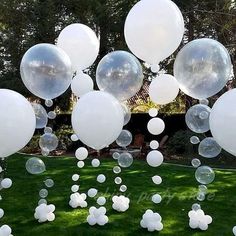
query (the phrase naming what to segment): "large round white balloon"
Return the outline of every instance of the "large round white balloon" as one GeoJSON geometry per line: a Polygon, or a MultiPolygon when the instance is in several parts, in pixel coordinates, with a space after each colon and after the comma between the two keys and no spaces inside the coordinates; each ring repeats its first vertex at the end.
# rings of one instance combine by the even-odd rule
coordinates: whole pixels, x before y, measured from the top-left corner
{"type": "Polygon", "coordinates": [[[94,84],[92,79],[89,75],[82,73],[80,73],[73,78],[71,85],[72,92],[77,96],[80,97],[85,94],[93,90],[94,84]]]}
{"type": "Polygon", "coordinates": [[[224,46],[215,40],[206,38],[203,38],[192,41],[183,47],[177,56],[174,65],[174,75],[178,82],[179,82],[180,88],[184,93],[194,98],[199,99],[204,99],[212,96],[219,92],[226,84],[230,78],[232,66],[230,56],[228,52],[224,46]]]}
{"type": "Polygon", "coordinates": [[[236,137],[236,106],[235,108],[236,100],[236,89],[232,89],[221,96],[216,102],[213,107],[211,112],[209,121],[210,125],[210,129],[213,136],[217,143],[224,149],[233,155],[236,156],[236,147],[235,143],[236,137]]]}
{"type": "Polygon", "coordinates": [[[123,110],[118,100],[111,95],[105,92],[99,91],[93,91],[88,93],[81,97],[74,108],[72,114],[72,125],[75,132],[80,138],[81,141],[88,146],[93,148],[99,150],[107,146],[113,142],[117,139],[122,130],[124,119],[123,110]]]}
{"type": "Polygon", "coordinates": [[[74,23],[64,28],[59,35],[58,39],[57,46],[61,48],[67,53],[71,60],[72,64],[73,70],[77,71],[85,69],[92,65],[96,59],[98,55],[100,43],[94,31],[86,25],[78,23],[74,23]]]}
{"type": "Polygon", "coordinates": [[[0,149],[0,157],[6,157],[13,154],[21,149],[29,142],[33,135],[35,130],[36,124],[36,119],[34,111],[30,103],[20,94],[14,91],[6,89],[0,89],[0,149]]]}
{"type": "Polygon", "coordinates": [[[165,124],[163,120],[159,118],[155,117],[157,118],[153,118],[148,122],[147,127],[148,131],[152,134],[154,135],[158,135],[162,133],[163,132],[165,128],[165,124]]]}
{"type": "Polygon", "coordinates": [[[153,64],[157,64],[169,56],[177,49],[181,42],[184,32],[184,22],[183,17],[180,11],[176,5],[172,1],[168,0],[146,0],[144,1],[139,1],[130,11],[127,17],[124,30],[126,43],[131,51],[139,58],[148,63],[153,64]]]}
{"type": "Polygon", "coordinates": [[[27,50],[22,59],[20,67],[21,77],[25,85],[30,92],[39,97],[45,99],[51,99],[55,98],[59,96],[67,90],[70,84],[72,79],[72,75],[71,64],[70,59],[64,51],[54,45],[50,44],[42,43],[34,46],[27,50]]]}
{"type": "Polygon", "coordinates": [[[135,95],[140,89],[143,83],[143,74],[142,67],[140,63],[135,56],[128,52],[124,51],[115,51],[107,54],[99,63],[96,72],[96,81],[98,86],[100,90],[105,91],[115,96],[118,100],[123,101],[128,99],[135,95]]]}
{"type": "Polygon", "coordinates": [[[157,77],[153,80],[152,81],[150,85],[149,90],[150,99],[155,103],[160,105],[164,105],[169,103],[173,101],[177,96],[179,92],[179,85],[176,79],[171,75],[167,74],[164,74],[157,77]]]}

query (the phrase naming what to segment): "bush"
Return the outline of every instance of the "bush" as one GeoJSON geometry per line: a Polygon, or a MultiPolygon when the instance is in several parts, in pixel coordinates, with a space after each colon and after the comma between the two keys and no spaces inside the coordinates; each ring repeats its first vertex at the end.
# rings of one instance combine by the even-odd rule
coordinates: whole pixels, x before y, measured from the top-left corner
{"type": "Polygon", "coordinates": [[[171,137],[167,143],[167,151],[171,154],[180,154],[191,153],[194,151],[193,146],[190,142],[190,138],[194,135],[196,135],[196,134],[189,130],[179,130],[171,137]]]}

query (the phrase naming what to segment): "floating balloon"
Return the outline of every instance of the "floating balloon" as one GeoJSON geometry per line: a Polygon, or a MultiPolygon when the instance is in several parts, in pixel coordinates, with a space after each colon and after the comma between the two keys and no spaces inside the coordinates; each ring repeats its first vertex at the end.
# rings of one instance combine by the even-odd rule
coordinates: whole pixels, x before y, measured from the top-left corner
{"type": "Polygon", "coordinates": [[[148,165],[149,165],[153,167],[157,167],[161,165],[162,164],[164,159],[162,153],[156,150],[152,150],[154,151],[150,151],[147,156],[147,161],[148,165]]]}
{"type": "Polygon", "coordinates": [[[81,147],[77,149],[75,155],[77,159],[82,161],[86,159],[88,156],[88,150],[86,148],[82,147],[81,147]]]}
{"type": "Polygon", "coordinates": [[[100,90],[105,91],[111,94],[119,100],[124,101],[130,98],[136,94],[140,89],[143,83],[143,74],[142,67],[139,61],[130,53],[123,51],[115,51],[108,54],[99,62],[96,73],[96,81],[98,86],[100,90]]]}
{"type": "Polygon", "coordinates": [[[156,117],[158,114],[158,110],[155,108],[150,108],[148,112],[151,117],[156,117]]]}
{"type": "Polygon", "coordinates": [[[56,117],[56,112],[54,111],[49,111],[51,112],[47,112],[49,113],[47,114],[49,119],[55,119],[56,117]]]}
{"type": "Polygon", "coordinates": [[[71,89],[74,94],[78,97],[80,97],[85,94],[93,90],[94,84],[92,78],[88,75],[84,73],[78,73],[73,79],[71,85],[71,89]]]}
{"type": "Polygon", "coordinates": [[[235,156],[236,156],[236,147],[235,143],[236,137],[236,129],[235,122],[236,112],[235,105],[234,105],[236,101],[236,89],[232,89],[224,94],[217,100],[212,109],[212,114],[211,112],[209,123],[210,121],[210,126],[211,132],[214,138],[219,145],[228,152],[235,156]]]}
{"type": "Polygon", "coordinates": [[[51,127],[45,127],[44,131],[45,135],[46,133],[51,134],[53,131],[51,127]]]}
{"type": "Polygon", "coordinates": [[[198,168],[201,164],[201,161],[199,159],[195,158],[193,159],[192,159],[191,163],[194,168],[198,168]]]}
{"type": "Polygon", "coordinates": [[[156,175],[152,177],[152,180],[154,184],[158,185],[162,183],[162,178],[160,176],[156,175]]]}
{"type": "Polygon", "coordinates": [[[119,174],[121,172],[121,168],[119,166],[115,166],[113,169],[113,171],[115,174],[119,174]]]}
{"type": "Polygon", "coordinates": [[[208,106],[200,104],[198,104],[193,106],[187,111],[187,112],[185,116],[185,120],[188,127],[188,128],[194,132],[199,133],[203,133],[209,131],[210,127],[209,126],[209,117],[211,110],[208,106]],[[209,116],[205,119],[202,119],[201,116],[202,112],[206,112],[208,115],[209,116]]]}
{"type": "Polygon", "coordinates": [[[74,71],[78,71],[83,70],[87,68],[93,64],[96,59],[98,55],[100,43],[94,31],[84,24],[74,23],[75,24],[71,24],[63,29],[59,35],[58,39],[57,46],[61,48],[67,53],[71,60],[73,69],[74,71]]]}
{"type": "Polygon", "coordinates": [[[131,112],[129,108],[126,104],[122,103],[121,102],[122,109],[123,107],[124,115],[124,125],[128,124],[129,120],[130,122],[131,116],[131,112]]]}
{"type": "Polygon", "coordinates": [[[46,189],[41,189],[39,192],[39,196],[42,198],[46,198],[48,195],[48,190],[46,189]]]}
{"type": "Polygon", "coordinates": [[[1,180],[1,184],[0,184],[2,188],[7,189],[11,187],[12,185],[12,180],[9,178],[5,178],[1,180]]]}
{"type": "Polygon", "coordinates": [[[184,31],[184,22],[183,17],[180,11],[176,5],[172,1],[168,0],[146,0],[144,1],[139,1],[130,11],[126,19],[124,30],[126,42],[129,48],[134,55],[150,64],[157,64],[169,56],[177,49],[181,42],[183,37],[184,31]]]}
{"type": "Polygon", "coordinates": [[[46,169],[44,162],[39,158],[35,157],[31,157],[33,158],[28,159],[25,165],[25,167],[28,173],[33,174],[39,174],[43,173],[46,169]]]}
{"type": "Polygon", "coordinates": [[[84,95],[77,103],[72,113],[72,125],[75,132],[79,136],[81,141],[88,146],[93,148],[99,150],[107,146],[116,140],[121,132],[124,122],[124,118],[123,111],[119,102],[111,95],[105,92],[99,91],[93,91],[84,95]]]}
{"type": "Polygon", "coordinates": [[[117,184],[118,185],[122,183],[122,179],[120,177],[116,177],[114,181],[116,185],[117,184]]]}
{"type": "Polygon", "coordinates": [[[127,190],[127,186],[125,185],[121,185],[120,188],[121,193],[122,192],[126,192],[127,190]]]}
{"type": "Polygon", "coordinates": [[[197,136],[193,136],[190,138],[190,142],[195,145],[199,143],[200,143],[200,141],[198,137],[197,136]]]}
{"type": "Polygon", "coordinates": [[[46,179],[45,182],[44,182],[46,187],[51,188],[54,186],[54,181],[51,179],[46,179]]]}
{"type": "Polygon", "coordinates": [[[149,132],[154,135],[158,135],[162,133],[163,132],[165,128],[165,124],[163,120],[159,118],[152,118],[148,123],[147,127],[149,132]]]}
{"type": "Polygon", "coordinates": [[[162,201],[162,197],[158,194],[154,194],[152,197],[152,202],[156,204],[158,204],[162,201]]]}
{"type": "Polygon", "coordinates": [[[199,155],[200,155],[206,158],[213,158],[219,155],[220,154],[222,149],[221,148],[217,142],[216,142],[214,138],[210,137],[206,137],[208,138],[203,139],[200,143],[198,147],[198,151],[199,155]]]}
{"type": "Polygon", "coordinates": [[[99,174],[97,177],[97,182],[102,183],[104,183],[106,180],[106,178],[104,174],[99,174]]]}
{"type": "Polygon", "coordinates": [[[92,166],[96,168],[100,166],[100,162],[99,159],[93,159],[91,163],[92,166]]]}
{"type": "Polygon", "coordinates": [[[102,197],[98,197],[97,202],[98,206],[99,204],[100,206],[105,205],[106,201],[106,198],[101,196],[102,197]]]}
{"type": "Polygon", "coordinates": [[[45,134],[41,136],[39,141],[39,145],[42,150],[52,151],[56,149],[58,145],[59,140],[58,139],[56,135],[49,133],[45,133],[45,134]]]}
{"type": "Polygon", "coordinates": [[[118,164],[122,167],[126,168],[131,166],[133,162],[133,157],[130,153],[126,152],[121,154],[120,155],[118,159],[118,164]]]}
{"type": "Polygon", "coordinates": [[[215,174],[212,168],[211,168],[207,166],[201,166],[199,167],[198,167],[195,173],[195,177],[198,182],[205,185],[209,184],[213,182],[215,178],[215,174]]]}
{"type": "Polygon", "coordinates": [[[159,142],[155,140],[152,140],[150,143],[150,148],[153,149],[158,149],[159,145],[159,142]]]}
{"type": "Polygon", "coordinates": [[[46,111],[44,107],[40,104],[35,103],[31,103],[32,106],[34,110],[36,118],[36,128],[38,129],[45,128],[48,122],[47,112],[46,111]]]}
{"type": "Polygon", "coordinates": [[[126,147],[131,144],[132,140],[132,134],[127,130],[122,130],[119,136],[116,140],[117,145],[121,147],[126,147]]]}
{"type": "Polygon", "coordinates": [[[114,152],[112,156],[113,158],[113,159],[117,160],[119,158],[120,154],[121,153],[115,152],[114,152]]]}
{"type": "Polygon", "coordinates": [[[74,181],[78,181],[80,177],[78,174],[74,174],[73,176],[72,174],[72,180],[74,181]]]}
{"type": "Polygon", "coordinates": [[[46,101],[45,99],[45,104],[47,107],[51,107],[53,105],[53,101],[51,99],[47,99],[46,101]]]}
{"type": "Polygon", "coordinates": [[[175,61],[174,66],[174,75],[178,82],[179,82],[180,88],[184,93],[194,98],[199,99],[204,99],[212,96],[219,92],[226,84],[230,77],[231,73],[232,66],[230,56],[226,48],[222,44],[212,39],[205,38],[192,41],[186,45],[182,49],[178,54],[175,61]]]}
{"type": "Polygon", "coordinates": [[[6,157],[11,155],[23,148],[30,140],[34,133],[36,125],[36,120],[34,111],[31,105],[23,96],[18,93],[11,90],[5,89],[0,89],[0,145],[0,157],[6,157]]]}
{"type": "Polygon", "coordinates": [[[173,101],[177,96],[179,92],[179,85],[177,81],[172,75],[167,74],[163,74],[152,80],[152,81],[149,88],[149,94],[151,101],[152,101],[157,104],[162,105],[168,104],[169,103],[173,101]]]}
{"type": "Polygon", "coordinates": [[[48,44],[42,43],[44,44],[38,44],[30,48],[24,55],[22,59],[20,67],[21,75],[23,82],[29,91],[35,95],[41,98],[46,99],[52,99],[57,97],[64,93],[68,88],[70,84],[72,79],[72,75],[71,64],[70,60],[66,53],[62,50],[54,45],[48,44]]]}

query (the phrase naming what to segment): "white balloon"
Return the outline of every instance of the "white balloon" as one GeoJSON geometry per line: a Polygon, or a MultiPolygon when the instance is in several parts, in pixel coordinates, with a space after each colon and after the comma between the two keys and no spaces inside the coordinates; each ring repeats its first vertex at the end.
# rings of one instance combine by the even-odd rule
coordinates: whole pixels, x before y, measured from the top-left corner
{"type": "Polygon", "coordinates": [[[236,128],[235,124],[236,110],[235,106],[236,100],[236,89],[232,89],[224,94],[217,100],[212,109],[209,120],[211,133],[218,144],[224,149],[228,152],[235,156],[236,156],[236,147],[235,143],[236,137],[236,128]]]}
{"type": "Polygon", "coordinates": [[[80,177],[81,176],[77,174],[73,174],[75,175],[72,175],[72,180],[74,181],[78,181],[80,177]]]}
{"type": "Polygon", "coordinates": [[[4,178],[1,182],[1,187],[7,189],[11,187],[12,185],[12,180],[9,178],[4,178]]]}
{"type": "Polygon", "coordinates": [[[104,205],[106,202],[106,198],[101,196],[101,198],[100,196],[97,200],[97,204],[100,205],[104,205]]]}
{"type": "Polygon", "coordinates": [[[158,204],[162,201],[162,197],[158,194],[154,194],[152,197],[152,202],[156,204],[158,204]]]}
{"type": "Polygon", "coordinates": [[[152,180],[154,184],[158,185],[162,183],[162,178],[160,176],[156,175],[152,177],[152,180]]]}
{"type": "Polygon", "coordinates": [[[78,102],[74,108],[72,114],[72,125],[75,132],[79,136],[81,141],[88,146],[93,148],[99,150],[107,146],[116,140],[121,132],[124,123],[124,119],[123,110],[119,102],[111,95],[105,92],[99,91],[92,91],[83,96],[78,102]]]}
{"type": "Polygon", "coordinates": [[[106,178],[104,174],[99,174],[97,177],[97,182],[102,183],[104,183],[106,180],[106,178]]]}
{"type": "Polygon", "coordinates": [[[0,220],[4,215],[4,211],[1,207],[0,210],[0,220]]]}
{"type": "Polygon", "coordinates": [[[96,168],[100,166],[100,162],[99,159],[94,159],[91,161],[91,165],[96,168]]]}
{"type": "Polygon", "coordinates": [[[233,234],[236,236],[236,226],[234,226],[233,229],[233,234]]]}
{"type": "Polygon", "coordinates": [[[84,161],[78,161],[77,164],[78,169],[79,168],[83,168],[85,164],[84,161]]]}
{"type": "Polygon", "coordinates": [[[169,103],[173,101],[177,96],[179,92],[179,85],[176,79],[172,75],[166,74],[162,74],[154,79],[151,83],[149,89],[149,95],[151,100],[155,103],[160,105],[164,105],[169,103]]]}
{"type": "Polygon", "coordinates": [[[154,135],[158,135],[162,133],[163,132],[165,128],[165,124],[163,120],[159,118],[152,118],[148,123],[147,127],[149,132],[154,135]]]}
{"type": "Polygon", "coordinates": [[[98,190],[94,188],[91,188],[89,189],[87,195],[88,193],[88,196],[92,198],[96,196],[98,192],[98,190]]]}
{"type": "Polygon", "coordinates": [[[82,147],[81,147],[77,149],[75,153],[75,155],[77,159],[82,161],[86,159],[88,156],[88,150],[86,148],[82,147]]]}
{"type": "Polygon", "coordinates": [[[152,140],[150,143],[150,148],[156,150],[154,149],[158,149],[159,146],[159,142],[155,140],[152,140]]]}
{"type": "Polygon", "coordinates": [[[58,38],[57,46],[61,48],[67,53],[71,60],[73,69],[79,71],[77,70],[82,70],[87,68],[93,64],[96,59],[98,55],[100,43],[94,31],[87,26],[82,24],[76,23],[74,23],[64,28],[61,32],[58,38]]]}
{"type": "Polygon", "coordinates": [[[150,64],[157,64],[169,56],[177,49],[181,42],[184,32],[184,22],[183,17],[180,11],[176,5],[172,1],[168,0],[147,0],[143,1],[139,1],[130,11],[127,17],[124,30],[126,42],[129,48],[136,56],[150,64]]]}
{"type": "Polygon", "coordinates": [[[154,150],[152,151],[150,151],[147,156],[147,162],[150,166],[155,167],[156,167],[160,166],[163,162],[164,159],[162,153],[158,151],[154,150]]]}
{"type": "Polygon", "coordinates": [[[0,145],[0,157],[6,157],[13,154],[21,149],[29,142],[33,135],[35,130],[36,124],[36,119],[34,111],[30,103],[20,94],[14,91],[6,89],[0,89],[0,145]]]}
{"type": "Polygon", "coordinates": [[[93,90],[94,84],[92,79],[89,75],[82,73],[80,73],[73,78],[71,85],[71,89],[74,94],[78,97],[80,97],[85,94],[93,90]]]}

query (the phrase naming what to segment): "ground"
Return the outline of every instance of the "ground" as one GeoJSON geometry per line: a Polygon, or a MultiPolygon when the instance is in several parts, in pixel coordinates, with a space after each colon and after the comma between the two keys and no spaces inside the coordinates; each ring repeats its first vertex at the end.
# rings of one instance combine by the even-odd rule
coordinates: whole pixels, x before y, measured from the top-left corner
{"type": "MultiPolygon", "coordinates": [[[[31,175],[26,172],[25,167],[25,162],[30,157],[18,154],[9,158],[7,162],[7,170],[6,177],[10,177],[13,181],[13,185],[10,189],[2,190],[0,194],[4,198],[0,201],[0,205],[5,211],[5,215],[0,221],[0,225],[4,224],[8,224],[12,227],[14,236],[57,236],[96,235],[118,235],[161,235],[196,236],[200,235],[209,236],[225,236],[232,235],[232,229],[236,222],[236,216],[235,212],[236,202],[236,172],[224,170],[216,170],[216,178],[214,183],[209,185],[210,192],[206,200],[201,204],[204,211],[213,217],[213,222],[209,227],[208,232],[201,232],[197,230],[191,230],[188,225],[188,212],[195,201],[196,190],[198,185],[194,177],[194,169],[170,164],[164,164],[160,167],[154,168],[148,166],[145,161],[135,161],[131,168],[123,170],[120,176],[128,187],[126,194],[130,197],[131,201],[130,209],[124,213],[118,213],[111,209],[111,196],[119,192],[118,186],[114,184],[114,180],[115,174],[111,171],[116,161],[106,158],[101,160],[101,166],[98,168],[93,168],[89,158],[85,161],[86,165],[83,169],[78,169],[75,158],[66,157],[48,158],[42,158],[47,166],[47,171],[40,175],[31,175]],[[70,192],[70,188],[74,184],[70,177],[76,173],[80,174],[80,192],[86,192],[91,187],[95,187],[108,198],[106,206],[108,210],[109,222],[105,227],[91,227],[86,222],[86,218],[88,214],[88,208],[82,209],[73,209],[68,206],[70,192]],[[48,202],[56,205],[56,218],[54,222],[40,224],[35,220],[33,216],[35,208],[39,199],[38,192],[41,188],[45,187],[43,181],[49,177],[55,181],[55,186],[49,190],[49,194],[47,198],[48,202]],[[164,227],[163,231],[159,233],[149,233],[145,230],[141,228],[139,222],[144,212],[148,208],[160,213],[163,219],[164,227]],[[155,193],[160,193],[163,197],[162,203],[157,205],[151,202],[150,197],[155,193]],[[151,180],[151,177],[156,174],[162,176],[163,180],[163,184],[159,186],[154,185],[151,180]],[[107,180],[103,185],[96,182],[96,176],[102,173],[106,174],[107,180]]],[[[89,199],[89,206],[96,205],[95,199],[89,199]]]]}

